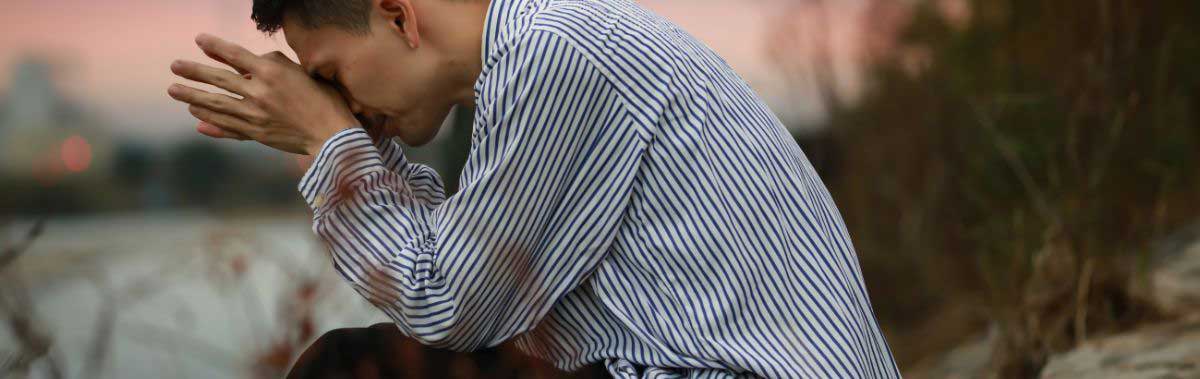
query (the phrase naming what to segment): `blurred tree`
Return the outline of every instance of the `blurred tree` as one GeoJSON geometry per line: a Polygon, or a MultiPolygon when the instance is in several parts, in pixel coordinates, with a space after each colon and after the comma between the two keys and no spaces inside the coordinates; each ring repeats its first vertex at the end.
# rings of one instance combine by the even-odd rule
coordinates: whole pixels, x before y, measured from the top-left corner
{"type": "Polygon", "coordinates": [[[153,160],[152,153],[148,147],[138,143],[130,142],[126,142],[118,145],[114,154],[112,167],[115,180],[121,185],[131,189],[139,189],[144,186],[149,179],[152,173],[152,166],[153,160]]]}
{"type": "MultiPolygon", "coordinates": [[[[827,180],[854,236],[881,320],[892,336],[919,346],[900,347],[902,362],[941,347],[984,320],[997,326],[1001,334],[992,365],[1002,377],[1035,375],[1050,354],[1068,349],[1092,335],[1127,329],[1155,313],[1130,294],[1130,278],[1151,241],[1178,225],[1196,219],[1200,197],[1197,156],[1200,145],[1200,92],[1200,26],[1194,22],[1200,3],[1193,0],[1138,1],[1134,0],[934,0],[903,7],[892,1],[873,1],[865,15],[905,14],[891,41],[866,41],[870,84],[858,102],[830,109],[830,126],[843,174],[827,180]],[[968,312],[936,311],[966,305],[968,312]]],[[[866,37],[877,38],[881,27],[868,17],[866,37]]]]}
{"type": "Polygon", "coordinates": [[[205,206],[218,205],[213,201],[237,195],[226,193],[230,179],[236,175],[235,166],[230,160],[227,153],[212,141],[188,140],[177,145],[168,153],[167,178],[172,192],[177,195],[177,202],[186,205],[198,205],[205,206]]]}

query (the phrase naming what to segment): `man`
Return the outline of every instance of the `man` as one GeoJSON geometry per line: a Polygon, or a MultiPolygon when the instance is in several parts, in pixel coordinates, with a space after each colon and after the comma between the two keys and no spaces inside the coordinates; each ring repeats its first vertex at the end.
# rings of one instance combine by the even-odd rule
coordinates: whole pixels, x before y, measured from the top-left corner
{"type": "Polygon", "coordinates": [[[237,69],[236,73],[192,62],[177,61],[171,69],[180,76],[224,88],[240,96],[215,94],[176,84],[168,91],[202,121],[197,131],[216,138],[253,139],[276,149],[317,156],[298,186],[314,213],[313,230],[330,250],[334,267],[359,293],[388,315],[401,334],[433,347],[469,352],[513,339],[521,350],[570,371],[598,361],[615,377],[899,377],[896,365],[873,315],[850,239],[828,191],[780,122],[721,58],[678,27],[628,0],[255,0],[253,18],[266,33],[282,30],[300,65],[277,53],[259,57],[218,38],[202,35],[196,42],[210,56],[237,69]],[[437,172],[408,160],[392,135],[413,146],[428,142],[454,104],[475,107],[471,152],[461,175],[462,191],[446,198],[437,172]]]}

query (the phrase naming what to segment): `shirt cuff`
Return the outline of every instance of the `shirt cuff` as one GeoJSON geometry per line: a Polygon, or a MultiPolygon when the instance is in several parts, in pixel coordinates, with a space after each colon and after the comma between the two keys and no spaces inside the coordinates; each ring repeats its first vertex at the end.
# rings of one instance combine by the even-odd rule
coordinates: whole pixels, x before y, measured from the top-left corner
{"type": "Polygon", "coordinates": [[[325,142],[318,152],[312,164],[301,179],[298,188],[308,205],[318,215],[326,205],[334,203],[340,197],[346,195],[350,185],[370,173],[383,169],[383,161],[373,141],[364,129],[357,127],[351,127],[336,133],[325,142]]]}
{"type": "Polygon", "coordinates": [[[402,148],[399,143],[395,142],[394,137],[383,137],[374,143],[381,157],[384,167],[390,171],[398,173],[402,173],[401,169],[406,168],[407,160],[402,148]]]}

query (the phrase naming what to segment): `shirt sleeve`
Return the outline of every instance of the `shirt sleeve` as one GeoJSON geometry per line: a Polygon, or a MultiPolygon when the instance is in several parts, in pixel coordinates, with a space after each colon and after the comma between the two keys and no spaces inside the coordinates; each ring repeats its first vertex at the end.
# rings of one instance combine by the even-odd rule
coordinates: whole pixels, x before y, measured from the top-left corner
{"type": "Polygon", "coordinates": [[[326,142],[300,184],[300,190],[314,211],[313,229],[330,251],[335,268],[356,290],[393,319],[402,332],[426,344],[464,351],[492,346],[534,327],[557,300],[580,285],[601,261],[611,245],[632,196],[636,173],[645,147],[617,91],[598,69],[567,41],[551,32],[532,30],[513,42],[499,55],[480,82],[474,142],[461,178],[462,190],[447,199],[435,172],[427,167],[405,162],[401,153],[390,170],[383,155],[361,128],[343,130],[326,142]]]}
{"type": "MultiPolygon", "coordinates": [[[[384,168],[393,171],[397,171],[410,165],[404,156],[402,147],[392,138],[381,138],[372,142],[379,152],[384,168]]],[[[424,168],[418,168],[422,171],[428,170],[429,173],[433,173],[434,177],[440,181],[440,179],[432,169],[424,168]]],[[[411,165],[419,165],[415,163],[411,165]]]]}

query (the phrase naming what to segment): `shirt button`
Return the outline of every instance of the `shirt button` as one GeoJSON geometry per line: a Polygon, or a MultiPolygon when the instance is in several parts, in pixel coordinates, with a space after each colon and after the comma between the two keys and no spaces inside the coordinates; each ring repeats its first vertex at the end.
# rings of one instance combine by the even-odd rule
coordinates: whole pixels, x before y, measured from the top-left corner
{"type": "Polygon", "coordinates": [[[314,206],[316,207],[320,207],[324,205],[325,201],[325,197],[323,194],[319,194],[315,197],[314,202],[314,206]]]}

